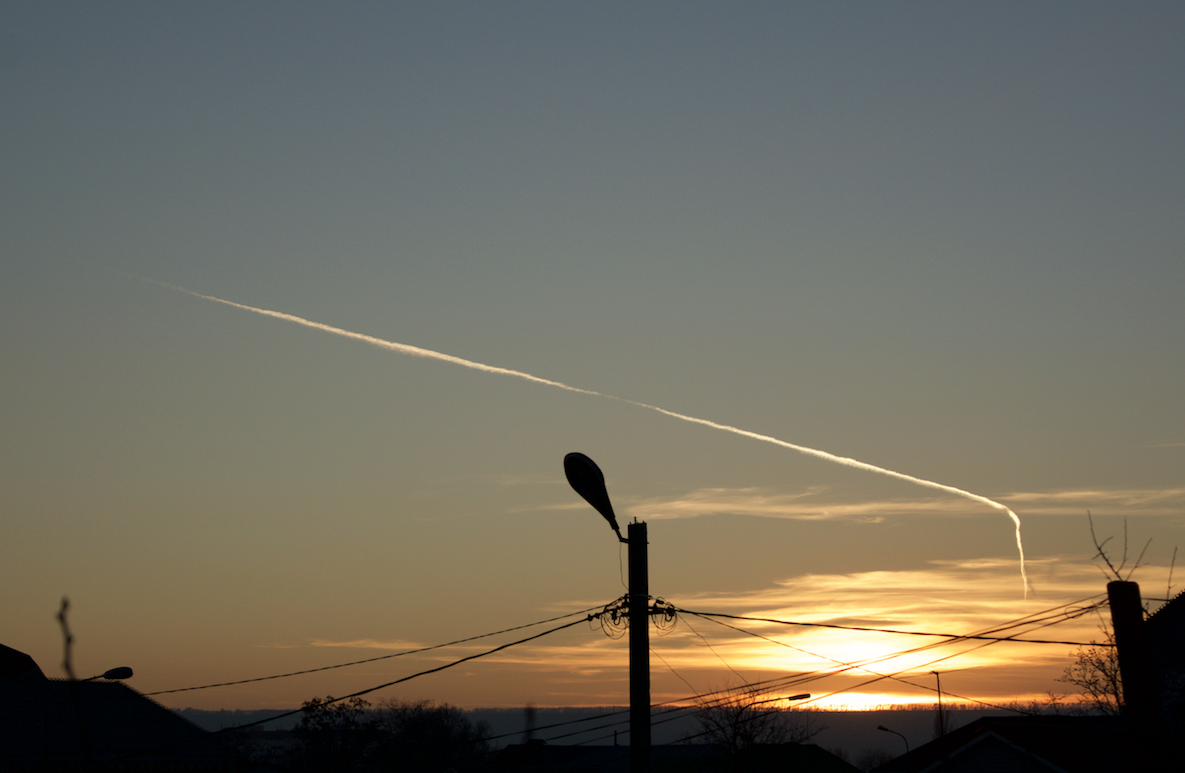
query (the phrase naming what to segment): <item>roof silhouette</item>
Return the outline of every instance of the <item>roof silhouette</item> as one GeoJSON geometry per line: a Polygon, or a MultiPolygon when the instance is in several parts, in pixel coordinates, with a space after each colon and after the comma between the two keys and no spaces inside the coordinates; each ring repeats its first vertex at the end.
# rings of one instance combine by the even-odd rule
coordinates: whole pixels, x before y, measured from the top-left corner
{"type": "Polygon", "coordinates": [[[182,763],[201,763],[209,770],[231,765],[238,757],[221,737],[207,732],[125,684],[113,681],[47,679],[30,657],[5,646],[0,652],[0,769],[25,769],[52,762],[55,768],[86,768],[98,762],[120,762],[123,769],[154,766],[166,769],[182,763]]]}

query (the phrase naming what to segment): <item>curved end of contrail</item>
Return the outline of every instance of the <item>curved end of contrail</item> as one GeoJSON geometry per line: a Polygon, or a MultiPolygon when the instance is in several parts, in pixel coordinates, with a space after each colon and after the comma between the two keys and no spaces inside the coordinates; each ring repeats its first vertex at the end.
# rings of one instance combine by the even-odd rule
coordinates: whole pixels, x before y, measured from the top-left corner
{"type": "Polygon", "coordinates": [[[1024,597],[1026,601],[1032,592],[1031,585],[1027,573],[1025,557],[1021,533],[1021,522],[1018,515],[1012,510],[1006,506],[993,500],[986,499],[982,500],[988,502],[992,506],[1004,512],[1010,517],[1014,524],[1015,528],[1015,538],[1017,546],[1019,558],[1019,566],[1023,584],[1024,597]]]}
{"type": "Polygon", "coordinates": [[[1019,518],[1015,512],[1005,506],[1002,506],[1013,521],[1015,525],[1015,535],[1019,556],[1019,563],[1024,589],[1024,597],[1026,601],[1032,592],[1031,585],[1027,573],[1023,546],[1021,534],[1021,523],[1019,518]]]}

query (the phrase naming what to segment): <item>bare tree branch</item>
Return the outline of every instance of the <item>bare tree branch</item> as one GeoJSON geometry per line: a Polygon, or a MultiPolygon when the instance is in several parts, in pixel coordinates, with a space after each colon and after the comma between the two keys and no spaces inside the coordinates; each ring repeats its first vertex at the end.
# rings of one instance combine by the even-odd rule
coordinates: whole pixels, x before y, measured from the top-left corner
{"type": "Polygon", "coordinates": [[[1104,637],[1101,643],[1092,639],[1090,645],[1077,649],[1075,663],[1065,669],[1058,681],[1078,686],[1082,694],[1081,703],[1089,712],[1107,715],[1119,715],[1123,706],[1122,685],[1120,677],[1117,652],[1112,631],[1104,626],[1100,626],[1104,637]]]}
{"type": "Polygon", "coordinates": [[[1150,545],[1152,538],[1149,538],[1132,568],[1125,579],[1130,579],[1131,575],[1141,566],[1141,562],[1145,554],[1147,549],[1150,545]]]}
{"type": "Polygon", "coordinates": [[[724,697],[701,699],[697,719],[701,730],[691,735],[700,742],[717,744],[725,748],[730,755],[735,755],[754,745],[763,744],[805,743],[824,730],[825,726],[813,723],[807,712],[800,712],[773,705],[783,698],[772,697],[760,688],[749,685],[743,685],[726,691],[724,697]]]}

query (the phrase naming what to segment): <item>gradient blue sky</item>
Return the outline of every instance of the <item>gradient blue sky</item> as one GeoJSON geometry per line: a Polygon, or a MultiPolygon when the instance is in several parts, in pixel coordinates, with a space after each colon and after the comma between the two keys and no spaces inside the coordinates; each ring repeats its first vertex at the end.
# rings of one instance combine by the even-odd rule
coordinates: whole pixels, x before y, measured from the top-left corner
{"type": "MultiPolygon", "coordinates": [[[[933,630],[969,630],[1103,591],[1085,516],[1118,540],[1126,516],[1134,554],[1149,538],[1144,595],[1162,597],[1185,520],[1182,206],[1185,202],[1185,7],[1178,3],[431,3],[6,3],[0,11],[0,231],[2,598],[0,639],[59,674],[58,599],[70,596],[79,672],[131,664],[142,692],[239,679],[368,657],[408,643],[433,644],[610,601],[622,592],[619,545],[562,478],[562,455],[581,450],[600,462],[621,515],[650,522],[652,592],[688,607],[933,630]],[[1021,516],[1036,596],[1023,599],[1010,520],[992,508],[611,401],[398,354],[199,299],[132,276],[663,407],[972,491],[1005,503],[1021,516]]],[[[578,627],[538,646],[389,692],[474,705],[625,703],[624,646],[578,627]]],[[[685,682],[655,661],[656,700],[723,685],[722,658],[747,678],[821,667],[696,624],[721,658],[684,627],[654,645],[685,682]]],[[[345,694],[417,669],[397,662],[162,698],[168,705],[236,708],[295,705],[314,694],[345,694]]],[[[1055,690],[1068,647],[984,652],[948,689],[994,700],[1055,690]]],[[[915,643],[797,634],[830,656],[915,643]]],[[[1050,630],[1075,640],[1095,633],[1090,622],[1050,630]]]]}

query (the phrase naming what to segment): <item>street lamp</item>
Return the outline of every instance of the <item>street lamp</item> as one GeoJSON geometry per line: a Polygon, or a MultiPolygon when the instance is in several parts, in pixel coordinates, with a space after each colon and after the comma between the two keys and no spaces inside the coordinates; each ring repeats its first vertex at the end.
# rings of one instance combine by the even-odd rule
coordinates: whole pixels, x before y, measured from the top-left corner
{"type": "Polygon", "coordinates": [[[629,584],[628,599],[630,694],[630,741],[632,773],[643,773],[649,768],[651,741],[650,710],[650,678],[648,634],[649,606],[647,539],[647,524],[636,521],[627,525],[627,537],[622,537],[605,485],[604,475],[592,459],[582,453],[572,452],[564,457],[565,474],[572,488],[594,507],[608,522],[620,541],[628,545],[629,584]]]}
{"type": "MultiPolygon", "coordinates": [[[[102,679],[115,681],[130,679],[134,673],[132,668],[124,666],[109,669],[101,674],[78,680],[70,679],[58,683],[47,693],[43,707],[43,743],[42,758],[43,766],[48,767],[49,763],[49,714],[51,709],[64,704],[56,704],[52,701],[63,687],[70,686],[72,691],[75,689],[73,685],[102,679]]],[[[75,708],[75,722],[80,735],[83,731],[83,718],[75,708]]],[[[74,695],[74,701],[76,705],[78,696],[74,695]]]]}
{"type": "Polygon", "coordinates": [[[622,543],[629,542],[622,535],[607,493],[603,473],[591,458],[581,453],[574,452],[566,455],[564,459],[565,474],[572,488],[579,494],[605,518],[622,543]]]}
{"type": "Polygon", "coordinates": [[[941,684],[939,671],[935,670],[931,672],[936,678],[938,702],[937,705],[937,733],[940,738],[947,733],[945,717],[943,713],[941,684]]]}
{"type": "Polygon", "coordinates": [[[884,732],[891,733],[897,735],[902,739],[905,744],[907,753],[910,751],[910,747],[908,741],[905,736],[882,725],[878,725],[877,729],[884,732]]]}

